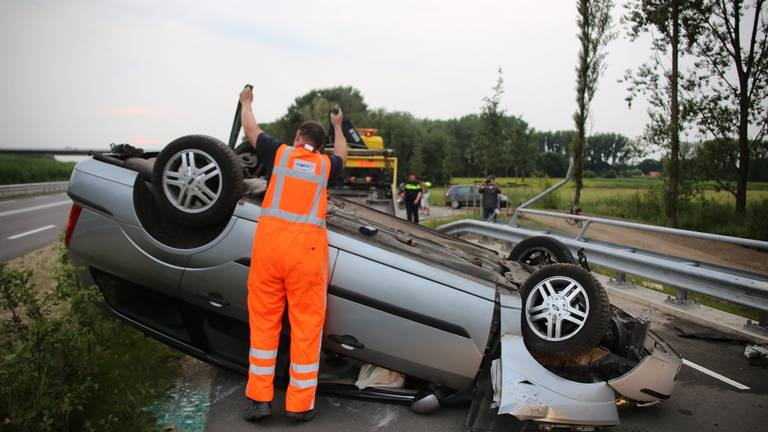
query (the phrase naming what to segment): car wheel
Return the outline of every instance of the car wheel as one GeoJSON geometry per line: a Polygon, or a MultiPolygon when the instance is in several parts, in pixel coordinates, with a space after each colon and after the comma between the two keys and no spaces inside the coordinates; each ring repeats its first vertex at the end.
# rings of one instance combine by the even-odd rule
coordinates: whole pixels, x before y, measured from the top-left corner
{"type": "Polygon", "coordinates": [[[234,150],[235,155],[236,155],[243,170],[244,178],[252,178],[257,176],[259,165],[254,147],[247,140],[237,146],[234,150]]]}
{"type": "Polygon", "coordinates": [[[539,268],[556,263],[576,264],[576,261],[566,246],[560,241],[548,236],[535,236],[523,240],[515,245],[509,256],[509,261],[516,261],[534,268],[539,268]]]}
{"type": "Polygon", "coordinates": [[[230,213],[243,191],[243,173],[237,157],[233,151],[222,142],[214,138],[200,135],[192,135],[179,138],[171,142],[159,153],[153,168],[152,179],[154,195],[159,205],[172,219],[181,224],[196,227],[210,225],[220,221],[230,213]]]}
{"type": "Polygon", "coordinates": [[[451,201],[450,205],[452,209],[459,209],[461,206],[460,202],[457,200],[455,199],[451,201]]]}
{"type": "Polygon", "coordinates": [[[575,265],[567,264],[555,264],[541,269],[532,274],[521,286],[520,291],[524,307],[522,319],[523,335],[527,346],[532,352],[558,357],[565,357],[586,353],[599,343],[607,330],[610,314],[610,304],[605,290],[589,272],[575,265]]]}

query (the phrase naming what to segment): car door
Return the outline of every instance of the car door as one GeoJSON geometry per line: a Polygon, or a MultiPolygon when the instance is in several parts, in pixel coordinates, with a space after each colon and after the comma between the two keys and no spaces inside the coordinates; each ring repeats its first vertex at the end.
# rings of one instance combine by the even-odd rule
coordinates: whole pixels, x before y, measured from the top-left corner
{"type": "MultiPolygon", "coordinates": [[[[469,387],[477,372],[487,340],[493,314],[495,290],[448,273],[423,263],[368,245],[360,245],[353,241],[341,239],[338,255],[328,291],[326,320],[323,343],[324,348],[374,364],[459,390],[469,387]],[[449,279],[466,290],[457,289],[448,284],[449,279]]],[[[339,234],[331,237],[339,241],[339,234]]]]}
{"type": "Polygon", "coordinates": [[[471,190],[473,206],[478,207],[481,205],[482,196],[481,195],[479,191],[479,187],[477,185],[473,185],[472,187],[471,185],[471,190]]]}
{"type": "Polygon", "coordinates": [[[473,205],[472,192],[472,187],[467,185],[462,185],[464,186],[460,186],[459,196],[459,200],[462,206],[468,207],[473,205]]]}

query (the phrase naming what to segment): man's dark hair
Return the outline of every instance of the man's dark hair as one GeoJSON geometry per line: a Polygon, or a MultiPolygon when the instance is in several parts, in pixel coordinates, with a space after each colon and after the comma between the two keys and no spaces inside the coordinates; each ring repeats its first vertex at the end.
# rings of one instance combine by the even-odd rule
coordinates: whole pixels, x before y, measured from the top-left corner
{"type": "Polygon", "coordinates": [[[315,149],[319,149],[323,145],[326,136],[325,131],[323,127],[319,122],[313,121],[306,121],[299,126],[298,130],[300,135],[304,138],[309,141],[311,141],[307,143],[313,145],[315,149]]]}

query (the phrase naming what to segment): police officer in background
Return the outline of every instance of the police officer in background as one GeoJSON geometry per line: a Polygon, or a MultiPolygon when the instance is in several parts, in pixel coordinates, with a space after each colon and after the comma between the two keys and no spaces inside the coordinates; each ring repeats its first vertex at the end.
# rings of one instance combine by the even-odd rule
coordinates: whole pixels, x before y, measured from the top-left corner
{"type": "Polygon", "coordinates": [[[417,179],[415,174],[411,173],[400,192],[401,198],[404,202],[408,221],[418,224],[419,222],[419,212],[420,202],[422,195],[422,185],[417,179]]]}

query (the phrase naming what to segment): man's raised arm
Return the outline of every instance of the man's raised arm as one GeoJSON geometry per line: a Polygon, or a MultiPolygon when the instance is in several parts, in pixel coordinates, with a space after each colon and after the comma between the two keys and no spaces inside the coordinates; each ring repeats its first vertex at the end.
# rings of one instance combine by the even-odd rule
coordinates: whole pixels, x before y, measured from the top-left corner
{"type": "Polygon", "coordinates": [[[251,86],[247,86],[240,92],[241,112],[241,117],[242,127],[248,141],[255,149],[258,137],[263,131],[257,123],[252,109],[253,95],[251,86]]]}
{"type": "Polygon", "coordinates": [[[332,108],[330,115],[331,124],[334,129],[334,155],[339,156],[343,161],[344,165],[346,165],[348,152],[347,146],[347,142],[342,129],[343,113],[340,107],[332,108]]]}

